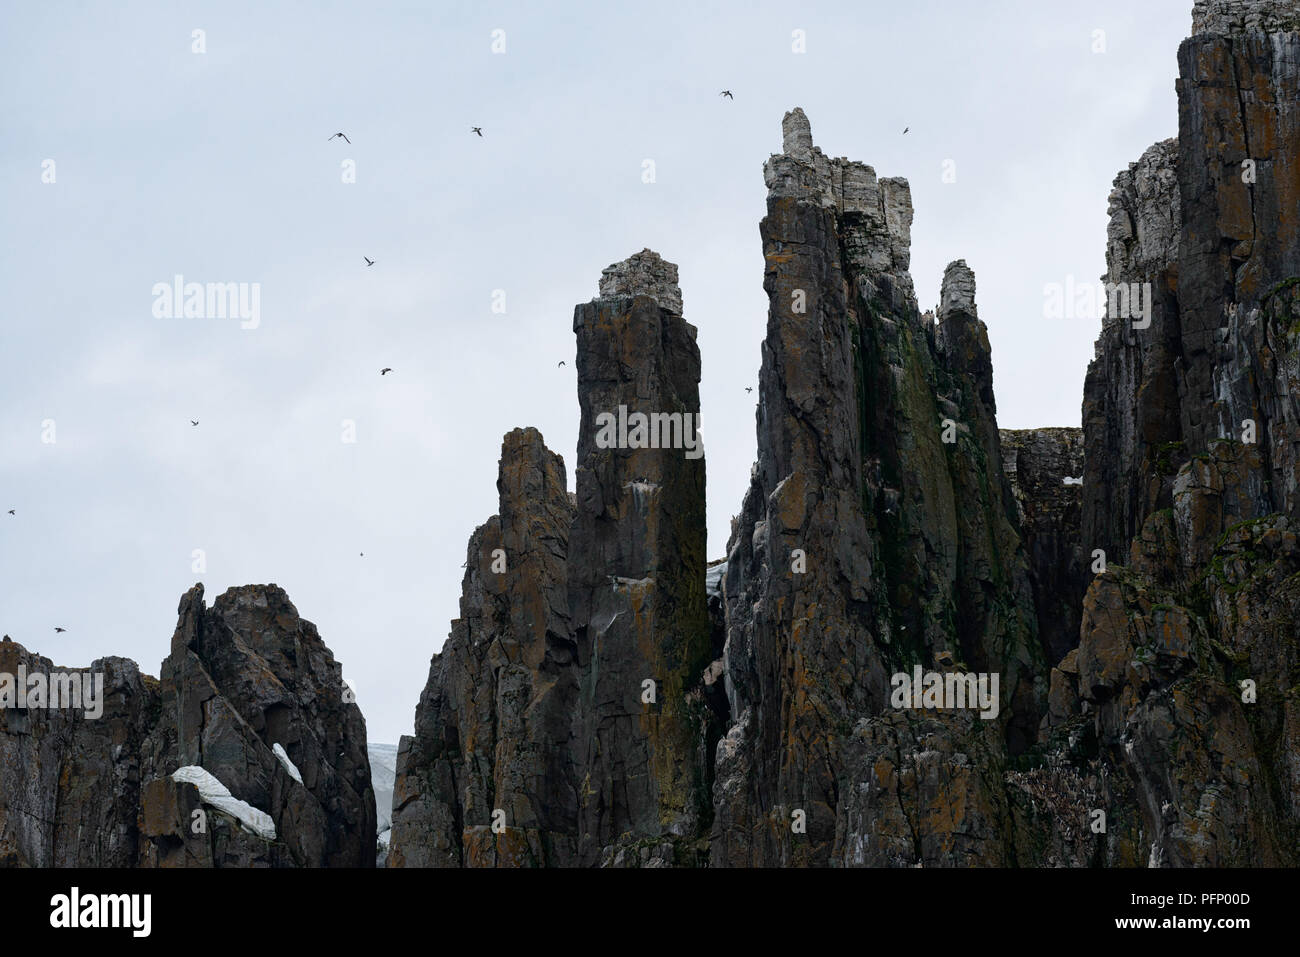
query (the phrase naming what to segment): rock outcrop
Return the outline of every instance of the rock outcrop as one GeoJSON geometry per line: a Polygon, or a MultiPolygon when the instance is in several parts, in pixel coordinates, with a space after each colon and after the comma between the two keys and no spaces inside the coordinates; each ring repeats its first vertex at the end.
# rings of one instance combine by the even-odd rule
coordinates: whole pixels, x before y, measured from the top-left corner
{"type": "Polygon", "coordinates": [[[1088,580],[1087,570],[1093,559],[1083,551],[1080,537],[1084,466],[1083,430],[1075,428],[1046,428],[1029,430],[1003,430],[1000,434],[1004,468],[1017,501],[1021,532],[1029,557],[1030,576],[1033,582],[1039,634],[1049,664],[1056,665],[1078,642],[1082,599],[1088,580]]]}
{"type": "Polygon", "coordinates": [[[200,584],[182,598],[170,655],[163,663],[160,680],[141,674],[134,662],[118,658],[97,660],[89,669],[59,669],[13,642],[0,643],[0,674],[34,673],[100,676],[103,680],[102,715],[69,708],[5,707],[0,716],[0,863],[21,866],[129,867],[134,866],[373,866],[375,858],[375,809],[365,749],[365,724],[336,662],[311,623],[301,619],[283,591],[274,585],[231,589],[206,609],[200,584]],[[260,834],[174,776],[183,767],[200,767],[240,800],[268,818],[272,828],[260,834]]]}
{"type": "Polygon", "coordinates": [[[389,865],[659,865],[697,860],[711,820],[709,767],[720,721],[705,699],[704,672],[716,656],[705,589],[704,461],[698,419],[700,363],[694,328],[683,320],[675,265],[646,250],[603,271],[599,298],[574,309],[581,424],[574,500],[566,492],[564,465],[535,430],[516,430],[504,440],[499,481],[500,513],[474,533],[460,612],[444,650],[434,657],[412,735],[400,743],[389,865]]]}
{"type": "Polygon", "coordinates": [[[1300,619],[1296,542],[1300,393],[1300,238],[1294,213],[1300,201],[1300,119],[1293,107],[1300,84],[1300,3],[1197,2],[1193,35],[1179,48],[1179,138],[1156,145],[1115,182],[1107,275],[1115,281],[1153,284],[1155,308],[1149,327],[1111,317],[1101,335],[1085,398],[1084,549],[1104,548],[1110,561],[1085,596],[1079,649],[1052,674],[1048,734],[1096,735],[1099,760],[1132,786],[1109,807],[1130,822],[1129,836],[1143,864],[1174,866],[1295,865],[1300,823],[1295,729],[1300,723],[1295,685],[1300,619]]]}
{"type": "Polygon", "coordinates": [[[986,328],[976,316],[973,275],[962,261],[948,266],[938,320],[918,311],[908,268],[912,202],[906,180],[880,178],[866,165],[827,158],[813,145],[806,117],[797,109],[784,117],[784,152],[767,161],[768,214],[761,225],[770,308],[760,379],[757,464],[730,542],[724,587],[727,613],[726,674],[732,724],[717,752],[713,864],[1006,864],[1013,853],[1003,831],[1009,815],[998,768],[1032,739],[1043,703],[1042,658],[1026,557],[1015,529],[1016,501],[1002,471],[986,328]],[[1000,672],[999,717],[987,722],[970,711],[917,711],[890,707],[891,675],[941,661],[974,672],[1000,672]]]}
{"type": "Polygon", "coordinates": [[[77,699],[81,707],[17,707],[19,700],[5,701],[6,688],[0,687],[0,867],[130,867],[136,862],[139,844],[137,817],[140,804],[143,746],[158,713],[160,694],[157,680],[141,674],[135,662],[120,658],[97,659],[88,669],[57,668],[50,660],[31,653],[16,641],[0,641],[0,686],[11,676],[15,686],[38,674],[71,689],[64,676],[94,694],[96,676],[102,679],[102,699],[91,709],[84,693],[77,699]]]}
{"type": "Polygon", "coordinates": [[[429,679],[416,712],[415,735],[402,737],[399,747],[388,866],[570,865],[577,863],[577,830],[580,778],[572,758],[571,724],[578,699],[578,658],[570,627],[566,553],[575,510],[567,492],[564,460],[547,449],[536,429],[512,431],[504,440],[498,482],[501,512],[476,530],[468,546],[460,614],[442,651],[432,659],[429,679]]]}
{"type": "Polygon", "coordinates": [[[1172,504],[1172,478],[1187,456],[1179,412],[1181,330],[1178,302],[1177,244],[1181,226],[1181,203],[1175,171],[1177,140],[1170,139],[1156,144],[1117,178],[1110,196],[1107,247],[1107,313],[1085,381],[1082,420],[1086,453],[1083,472],[1082,539],[1089,553],[1098,548],[1111,557],[1121,556],[1147,514],[1172,504]]]}
{"type": "Polygon", "coordinates": [[[581,855],[585,862],[617,863],[628,842],[668,837],[687,844],[707,831],[711,805],[705,755],[708,714],[699,685],[712,656],[705,589],[706,542],[704,465],[698,387],[701,371],[695,328],[682,319],[676,267],[645,249],[602,275],[600,298],[574,309],[580,419],[576,475],[577,511],[569,542],[568,575],[573,634],[582,673],[577,741],[584,750],[580,821],[581,855]],[[621,419],[625,409],[629,421],[627,441],[611,446],[605,424],[621,419]],[[646,416],[649,442],[637,443],[633,416],[646,416]]]}
{"type": "MultiPolygon", "coordinates": [[[[960,260],[946,269],[937,315],[918,311],[909,270],[911,203],[906,182],[819,151],[801,110],[785,115],[782,152],[765,165],[769,209],[761,227],[770,310],[760,373],[758,458],[723,561],[702,569],[703,541],[673,517],[702,508],[703,473],[594,446],[595,413],[647,400],[693,409],[698,354],[675,349],[687,375],[675,380],[666,343],[681,309],[674,268],[647,252],[605,271],[601,299],[576,314],[583,420],[577,495],[563,555],[567,619],[554,625],[574,650],[564,675],[574,720],[549,740],[567,756],[532,785],[565,781],[563,837],[532,842],[544,850],[491,862],[756,865],[1095,866],[1294,864],[1300,796],[1300,700],[1295,693],[1300,613],[1297,494],[1300,297],[1296,162],[1297,4],[1201,3],[1179,57],[1180,136],[1156,144],[1115,180],[1107,242],[1106,315],[1084,391],[1083,428],[998,432],[987,329],[978,317],[974,273],[960,260]],[[996,708],[934,707],[896,691],[899,675],[997,676],[996,708]],[[661,711],[638,711],[634,687],[642,674],[667,691],[661,711]]],[[[435,830],[447,863],[484,863],[460,818],[469,794],[456,773],[435,830]]],[[[417,810],[432,787],[420,749],[457,747],[466,718],[449,731],[420,730],[409,746],[408,799],[417,810]]],[[[492,683],[480,666],[439,674],[438,658],[426,699],[468,682],[492,683]]],[[[474,720],[496,728],[508,705],[501,700],[474,720]]]]}
{"type": "Polygon", "coordinates": [[[1295,861],[1300,699],[1293,692],[1297,650],[1297,346],[1300,282],[1292,279],[1293,113],[1283,108],[1299,62],[1282,12],[1198,4],[1198,31],[1180,52],[1180,137],[1156,144],[1115,180],[1107,245],[1106,315],[1084,391],[1083,428],[998,432],[988,331],[978,315],[974,272],[961,260],[946,268],[937,315],[918,310],[909,271],[911,200],[906,182],[819,151],[801,110],[785,115],[782,152],[764,166],[769,208],[761,226],[769,316],[761,363],[757,461],[723,561],[703,565],[703,464],[688,456],[623,447],[628,411],[695,412],[699,361],[671,265],[648,251],[604,271],[599,299],[575,311],[582,420],[576,498],[565,496],[563,467],[534,432],[513,433],[502,452],[501,515],[474,535],[461,620],[433,665],[413,736],[402,743],[390,864],[1093,866],[1290,864],[1295,861]],[[472,569],[483,564],[517,526],[548,543],[548,562],[521,565],[511,585],[492,592],[472,569]],[[898,680],[925,672],[941,683],[998,679],[981,705],[898,693],[898,680]],[[620,443],[599,440],[603,420],[618,419],[620,443]]]}
{"type": "Polygon", "coordinates": [[[373,866],[376,844],[376,818],[366,745],[365,723],[338,665],[311,622],[301,619],[283,590],[274,585],[233,588],[220,595],[211,609],[204,607],[202,585],[196,585],[182,599],[170,654],[161,667],[160,717],[144,746],[141,821],[141,864],[152,866],[373,866]],[[196,789],[171,778],[179,767],[200,766],[240,799],[269,815],[278,837],[270,843],[231,825],[228,815],[210,815],[207,839],[192,828],[192,812],[198,805],[196,789]],[[274,753],[277,744],[288,761],[274,753]]]}
{"type": "MultiPolygon", "coordinates": [[[[782,151],[764,164],[768,211],[760,226],[769,309],[760,367],[756,462],[723,558],[706,564],[704,459],[699,428],[700,349],[684,314],[676,267],[648,249],[603,270],[597,298],[574,309],[580,422],[573,494],[562,461],[532,428],[505,436],[498,474],[499,511],[471,535],[459,609],[396,757],[389,866],[1298,866],[1300,858],[1300,184],[1300,0],[1198,0],[1179,58],[1179,130],[1119,174],[1110,197],[1105,316],[1086,380],[1081,428],[999,431],[988,329],[977,313],[975,272],[961,259],[946,267],[936,314],[919,311],[909,270],[912,209],[908,183],[819,150],[801,109],[784,115],[782,151]]],[[[375,860],[375,816],[363,721],[326,646],[275,585],[232,589],[207,608],[199,585],[186,594],[160,681],[120,658],[65,670],[7,640],[0,649],[0,864],[23,866],[370,866],[375,860]],[[102,676],[95,715],[5,702],[18,672],[47,674],[65,690],[102,676]]]]}

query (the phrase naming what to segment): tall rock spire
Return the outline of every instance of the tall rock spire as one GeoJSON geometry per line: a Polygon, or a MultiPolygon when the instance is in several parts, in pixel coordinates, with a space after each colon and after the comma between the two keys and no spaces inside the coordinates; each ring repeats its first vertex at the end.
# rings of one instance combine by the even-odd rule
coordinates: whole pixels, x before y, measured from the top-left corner
{"type": "Polygon", "coordinates": [[[648,249],[603,270],[599,298],[574,308],[580,426],[574,497],[566,493],[564,464],[531,428],[506,436],[499,468],[500,513],[478,529],[470,543],[461,612],[442,651],[433,658],[414,733],[401,742],[395,788],[390,866],[651,865],[701,861],[710,814],[709,755],[720,731],[701,690],[704,671],[720,650],[713,646],[705,589],[704,459],[699,414],[700,359],[695,328],[684,320],[676,266],[648,249]]]}
{"type": "Polygon", "coordinates": [[[578,509],[570,539],[569,578],[573,633],[583,677],[577,735],[584,772],[580,819],[582,859],[590,863],[615,863],[626,840],[698,836],[710,804],[698,730],[708,723],[700,699],[689,695],[712,658],[704,580],[706,554],[705,479],[698,385],[701,367],[695,328],[683,319],[676,266],[647,249],[603,271],[599,298],[574,308],[580,416],[576,477],[578,509]]]}
{"type": "Polygon", "coordinates": [[[975,312],[973,275],[963,262],[952,264],[946,284],[942,346],[932,322],[919,315],[909,273],[911,196],[905,179],[881,179],[865,164],[827,157],[813,144],[806,117],[796,109],[783,119],[783,151],[766,162],[767,214],[761,225],[770,309],[761,365],[757,464],[730,542],[724,589],[727,615],[726,671],[733,723],[718,750],[712,859],[715,864],[960,864],[1005,862],[1005,798],[960,766],[974,752],[989,758],[1028,746],[1042,705],[1032,676],[1042,668],[1026,557],[1014,527],[1015,500],[1003,479],[992,399],[988,337],[975,312]],[[1001,717],[993,723],[959,713],[905,711],[890,706],[891,672],[933,666],[940,655],[1001,674],[1001,717]],[[924,845],[914,841],[929,801],[914,763],[925,752],[925,772],[952,779],[966,816],[951,825],[967,839],[937,833],[924,845]]]}
{"type": "Polygon", "coordinates": [[[432,658],[428,682],[417,707],[414,736],[403,736],[398,754],[388,866],[564,866],[576,863],[578,779],[568,748],[569,724],[577,697],[577,672],[569,626],[565,553],[573,516],[563,460],[547,448],[535,429],[517,429],[504,437],[497,485],[501,510],[473,533],[468,546],[460,613],[441,652],[432,658]]]}
{"type": "Polygon", "coordinates": [[[1143,849],[1152,866],[1294,866],[1300,802],[1293,770],[1300,717],[1292,680],[1297,660],[1300,492],[1300,237],[1299,119],[1292,106],[1300,89],[1300,2],[1198,0],[1193,11],[1193,35],[1179,47],[1179,138],[1156,144],[1115,180],[1107,256],[1109,281],[1141,289],[1152,309],[1140,317],[1107,317],[1088,376],[1084,406],[1085,478],[1082,548],[1102,557],[1084,600],[1079,649],[1052,676],[1053,723],[1060,723],[1058,703],[1077,698],[1089,717],[1063,721],[1066,734],[1091,725],[1105,763],[1125,770],[1110,813],[1111,833],[1143,849]]]}

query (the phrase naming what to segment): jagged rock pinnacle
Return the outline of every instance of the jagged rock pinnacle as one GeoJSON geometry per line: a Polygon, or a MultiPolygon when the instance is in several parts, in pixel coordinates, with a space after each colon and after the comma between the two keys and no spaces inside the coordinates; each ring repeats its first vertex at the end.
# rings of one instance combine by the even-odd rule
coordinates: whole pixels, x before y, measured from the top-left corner
{"type": "Polygon", "coordinates": [[[678,266],[662,258],[658,253],[646,248],[621,262],[610,265],[603,270],[599,284],[599,298],[604,299],[625,296],[645,295],[651,297],[663,308],[676,315],[682,315],[682,300],[678,280],[678,266]]]}
{"type": "Polygon", "coordinates": [[[1300,0],[1196,0],[1193,9],[1192,35],[1208,34],[1233,35],[1251,32],[1262,32],[1271,33],[1300,30],[1300,0]]]}
{"type": "Polygon", "coordinates": [[[910,187],[906,179],[899,177],[878,178],[874,169],[867,164],[841,157],[831,158],[813,144],[809,121],[802,109],[796,107],[784,115],[782,122],[783,153],[771,155],[764,166],[764,179],[769,191],[769,201],[783,198],[835,208],[842,214],[852,214],[860,220],[861,232],[871,240],[856,243],[854,255],[870,276],[889,274],[892,287],[905,299],[914,299],[912,281],[908,272],[910,264],[910,231],[913,215],[910,187]]]}
{"type": "Polygon", "coordinates": [[[806,162],[811,162],[813,146],[810,124],[802,108],[796,107],[784,115],[782,123],[783,141],[783,153],[806,162]]]}
{"type": "Polygon", "coordinates": [[[946,267],[942,281],[939,317],[941,321],[958,310],[973,316],[977,315],[975,300],[975,275],[964,260],[956,260],[946,267]]]}

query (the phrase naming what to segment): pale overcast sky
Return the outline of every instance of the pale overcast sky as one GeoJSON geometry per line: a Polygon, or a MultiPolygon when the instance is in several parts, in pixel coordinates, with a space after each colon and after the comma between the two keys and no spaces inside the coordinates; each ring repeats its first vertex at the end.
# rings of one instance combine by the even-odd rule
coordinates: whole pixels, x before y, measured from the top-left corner
{"type": "Polygon", "coordinates": [[[765,210],[762,161],[781,147],[781,115],[802,105],[821,149],[911,180],[914,204],[912,272],[923,308],[935,304],[944,265],[963,257],[976,272],[978,309],[990,332],[1001,426],[1079,425],[1083,378],[1099,321],[1044,319],[1044,283],[1095,281],[1103,271],[1107,197],[1114,176],[1153,142],[1176,134],[1176,49],[1190,28],[1191,0],[1055,2],[415,3],[6,3],[0,13],[0,287],[0,630],[60,664],[78,667],[109,653],[135,658],[152,675],[167,652],[180,594],[201,579],[209,602],[231,585],[277,582],[319,630],[357,688],[372,740],[393,742],[409,729],[430,661],[456,615],[467,536],[497,509],[496,476],[501,437],[516,426],[536,425],[573,472],[577,423],[572,306],[595,296],[600,269],[647,246],[679,265],[686,318],[699,328],[711,557],[721,556],[753,462],[755,386],[767,306],[758,223],[765,210]],[[180,273],[187,281],[260,283],[260,326],[242,330],[237,320],[155,317],[153,287],[180,273]],[[341,442],[341,420],[356,421],[357,443],[341,442]],[[194,549],[206,551],[207,572],[192,572],[194,549]],[[505,290],[505,314],[492,312],[493,290],[505,290]],[[806,53],[793,53],[793,30],[805,31],[806,53]],[[655,161],[655,183],[642,182],[643,160],[655,161]],[[342,183],[342,162],[351,159],[357,182],[342,183]],[[955,162],[956,183],[942,182],[944,160],[955,162]],[[493,53],[493,30],[504,30],[505,53],[493,53]]]}

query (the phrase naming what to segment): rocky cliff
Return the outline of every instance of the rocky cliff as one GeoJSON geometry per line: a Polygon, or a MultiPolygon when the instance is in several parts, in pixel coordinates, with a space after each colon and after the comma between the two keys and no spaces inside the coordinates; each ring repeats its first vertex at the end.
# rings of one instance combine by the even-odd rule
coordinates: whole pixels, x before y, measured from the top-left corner
{"type": "MultiPolygon", "coordinates": [[[[1300,110],[1300,1],[1198,0],[1178,61],[1179,136],[1155,144],[1115,179],[1106,242],[1106,313],[1086,379],[1081,427],[999,431],[990,343],[967,262],[948,264],[935,313],[919,311],[910,274],[911,194],[906,181],[818,149],[801,109],[784,115],[781,150],[764,164],[768,206],[760,227],[768,317],[760,354],[757,459],[722,559],[707,563],[697,332],[685,319],[676,266],[647,249],[603,271],[597,298],[574,309],[580,419],[572,494],[563,461],[532,428],[505,435],[498,473],[499,510],[470,537],[460,606],[397,753],[388,866],[1247,866],[1300,864],[1300,110]]],[[[38,671],[67,686],[92,673],[104,678],[101,715],[7,705],[0,718],[0,863],[13,865],[366,866],[375,860],[375,817],[362,719],[326,646],[275,585],[232,589],[207,608],[199,585],[182,599],[171,651],[156,681],[122,658],[64,670],[10,642],[0,643],[0,674],[38,671]]]]}
{"type": "Polygon", "coordinates": [[[1083,552],[1081,534],[1084,463],[1083,431],[1076,428],[1048,428],[1029,430],[1002,430],[1000,436],[1003,455],[1003,466],[1016,498],[1020,531],[1028,554],[1040,639],[1049,664],[1056,664],[1077,645],[1082,597],[1087,583],[1090,557],[1083,552]]]}
{"type": "Polygon", "coordinates": [[[974,274],[960,261],[945,270],[939,316],[919,313],[908,273],[911,203],[906,181],[877,177],[871,166],[827,158],[813,145],[807,118],[797,109],[783,121],[784,151],[767,162],[768,214],[761,225],[770,308],[760,379],[757,464],[728,548],[726,580],[726,674],[732,724],[718,751],[713,864],[1005,864],[1010,852],[998,825],[1007,814],[997,771],[1008,753],[1025,748],[1038,722],[1045,687],[1033,677],[1043,669],[1026,554],[1015,530],[1015,499],[1001,465],[987,331],[976,315],[974,274]],[[1001,671],[1000,709],[992,722],[966,713],[901,711],[889,707],[891,674],[940,663],[966,671],[1001,671]]]}
{"type": "Polygon", "coordinates": [[[415,735],[403,743],[394,831],[395,863],[665,863],[722,865],[1148,865],[1295,863],[1300,699],[1297,699],[1297,337],[1294,5],[1197,3],[1193,35],[1180,50],[1180,131],[1121,172],[1110,197],[1106,315],[1085,387],[1082,428],[998,432],[988,331],[978,316],[973,271],[961,260],[948,265],[936,314],[919,312],[909,271],[911,196],[905,180],[878,177],[871,166],[829,157],[814,145],[808,118],[799,109],[783,119],[783,149],[765,167],[767,215],[760,226],[769,301],[767,334],[761,349],[758,456],[724,559],[703,570],[703,468],[684,458],[602,449],[594,442],[599,411],[624,406],[696,409],[699,362],[690,328],[681,323],[675,268],[647,252],[605,271],[601,298],[576,310],[581,415],[577,502],[564,497],[563,469],[534,432],[506,438],[500,515],[474,536],[470,564],[531,508],[553,547],[550,565],[501,593],[491,628],[465,625],[481,616],[483,582],[468,574],[461,620],[434,661],[415,735]],[[900,675],[997,677],[994,708],[928,704],[894,693],[900,675]],[[531,648],[514,697],[501,695],[499,665],[512,641],[531,648]],[[524,742],[548,741],[553,764],[529,746],[512,784],[500,767],[524,742]],[[526,463],[544,474],[527,492],[507,477],[526,463]],[[652,708],[637,698],[638,681],[662,693],[652,708]],[[494,832],[488,807],[509,808],[494,832]],[[535,835],[523,821],[554,815],[535,835]],[[546,592],[545,615],[527,595],[546,592]]]}
{"type": "Polygon", "coordinates": [[[500,512],[476,530],[468,546],[460,616],[440,654],[435,656],[416,714],[415,733],[399,742],[388,866],[565,865],[576,863],[580,777],[572,763],[571,722],[578,698],[577,652],[569,622],[566,555],[575,509],[567,492],[564,460],[546,448],[537,430],[510,432],[503,444],[499,478],[500,512]]]}
{"type": "Polygon", "coordinates": [[[102,713],[92,721],[84,708],[17,707],[18,701],[8,702],[0,714],[0,867],[95,866],[128,867],[136,862],[139,844],[138,818],[144,745],[157,719],[160,701],[159,681],[141,674],[135,662],[119,658],[99,659],[86,669],[61,669],[8,638],[0,643],[0,675],[29,678],[33,675],[67,676],[93,692],[95,675],[103,676],[102,713]]]}
{"type": "Polygon", "coordinates": [[[364,720],[341,676],[341,669],[311,623],[301,619],[283,591],[274,585],[231,589],[205,608],[201,584],[181,599],[178,624],[159,680],[141,674],[134,662],[117,658],[97,660],[88,670],[59,669],[9,640],[0,645],[0,674],[103,675],[102,715],[79,709],[34,706],[0,709],[0,863],[19,866],[313,866],[374,866],[375,809],[366,754],[364,720]],[[225,796],[173,776],[183,768],[200,768],[230,792],[225,796]]]}
{"type": "Polygon", "coordinates": [[[694,327],[684,321],[675,265],[647,249],[603,272],[598,299],[575,307],[580,423],[575,499],[568,498],[563,459],[548,450],[536,430],[518,430],[505,437],[499,470],[500,513],[478,529],[470,543],[460,615],[443,650],[434,657],[412,735],[400,744],[390,865],[654,865],[697,860],[711,817],[709,770],[718,721],[704,700],[704,672],[715,656],[705,592],[704,459],[698,429],[700,361],[694,327]]]}
{"type": "Polygon", "coordinates": [[[598,299],[575,310],[581,416],[575,498],[566,498],[563,464],[531,429],[505,437],[499,482],[500,512],[471,538],[460,618],[431,667],[413,735],[400,744],[390,865],[932,864],[1007,863],[1017,860],[1005,771],[1035,740],[1047,707],[1047,658],[1038,623],[1060,605],[1051,560],[1077,552],[1078,489],[1062,482],[1082,471],[1079,437],[1029,436],[1017,447],[1023,467],[1004,469],[987,331],[976,310],[974,273],[960,260],[946,270],[938,316],[919,313],[908,272],[911,207],[907,183],[821,153],[800,110],[784,121],[784,151],[767,163],[768,215],[762,226],[770,309],[760,377],[759,458],[726,557],[705,573],[703,460],[695,453],[623,443],[621,415],[698,412],[699,356],[692,327],[683,321],[675,267],[647,250],[604,271],[598,299]],[[990,714],[890,707],[890,676],[916,667],[998,674],[990,714]],[[1034,522],[1044,598],[1036,598],[1031,557],[1020,534],[1024,513],[1034,522]],[[611,416],[620,418],[620,442],[601,435],[611,416]]]}
{"type": "Polygon", "coordinates": [[[1300,77],[1300,3],[1197,2],[1193,34],[1179,49],[1179,136],[1155,146],[1115,181],[1107,277],[1118,283],[1151,284],[1156,307],[1150,319],[1109,315],[1086,386],[1084,548],[1103,548],[1109,564],[1088,589],[1074,671],[1052,674],[1054,701],[1078,696],[1105,762],[1132,783],[1131,808],[1145,862],[1178,866],[1296,865],[1300,779],[1296,773],[1300,700],[1296,696],[1300,580],[1296,544],[1300,308],[1300,253],[1294,213],[1300,199],[1300,121],[1294,108],[1300,77]]]}

